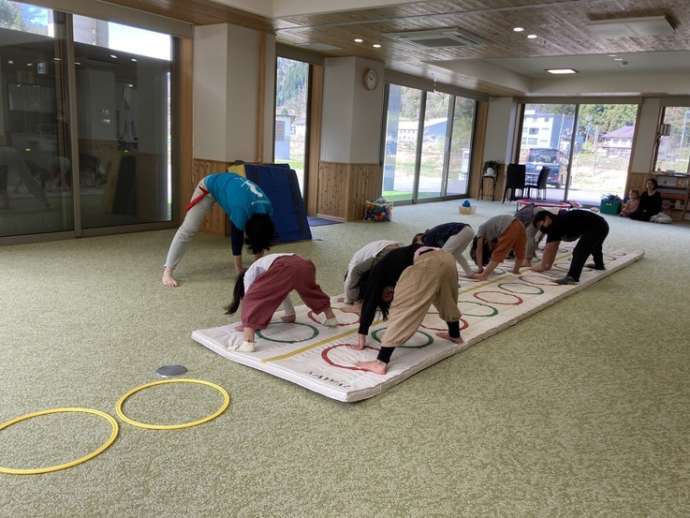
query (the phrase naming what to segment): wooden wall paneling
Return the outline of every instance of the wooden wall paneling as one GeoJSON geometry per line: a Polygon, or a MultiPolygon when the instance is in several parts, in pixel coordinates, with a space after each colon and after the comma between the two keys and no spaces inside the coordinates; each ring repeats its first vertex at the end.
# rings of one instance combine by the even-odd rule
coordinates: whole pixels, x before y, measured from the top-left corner
{"type": "Polygon", "coordinates": [[[347,189],[348,178],[347,177],[347,164],[342,164],[322,161],[319,163],[318,176],[318,207],[317,214],[344,220],[346,219],[346,200],[345,193],[347,189]]]}
{"type": "Polygon", "coordinates": [[[319,172],[323,107],[324,68],[323,65],[311,65],[311,88],[310,109],[309,132],[309,150],[308,155],[309,159],[307,187],[307,198],[306,202],[308,214],[313,215],[318,214],[319,180],[320,175],[319,172]]]}
{"type": "Polygon", "coordinates": [[[365,201],[373,201],[379,197],[381,193],[382,181],[382,167],[378,164],[351,164],[349,170],[348,188],[346,196],[346,219],[349,221],[363,219],[365,210],[365,201]]]}
{"type": "Polygon", "coordinates": [[[366,200],[374,200],[380,196],[382,179],[382,167],[378,164],[350,164],[326,162],[321,161],[319,171],[318,215],[349,221],[358,220],[364,217],[365,204],[366,200]]]}
{"type": "Polygon", "coordinates": [[[470,179],[470,183],[469,196],[477,199],[479,191],[479,187],[481,180],[483,165],[485,161],[484,154],[484,150],[486,139],[486,135],[489,103],[485,101],[478,102],[476,127],[473,141],[472,160],[470,179]]]}
{"type": "MultiPolygon", "coordinates": [[[[206,218],[202,227],[202,231],[214,234],[223,235],[227,235],[229,231],[228,219],[225,213],[218,204],[214,204],[213,208],[206,218]]],[[[192,180],[194,187],[203,178],[213,173],[222,172],[227,170],[228,164],[223,162],[199,159],[194,159],[192,170],[192,180]]]]}
{"type": "Polygon", "coordinates": [[[264,142],[264,115],[265,111],[266,75],[266,61],[267,55],[266,48],[268,35],[262,34],[259,38],[259,55],[258,78],[257,114],[256,135],[256,147],[255,162],[263,162],[264,142]]]}

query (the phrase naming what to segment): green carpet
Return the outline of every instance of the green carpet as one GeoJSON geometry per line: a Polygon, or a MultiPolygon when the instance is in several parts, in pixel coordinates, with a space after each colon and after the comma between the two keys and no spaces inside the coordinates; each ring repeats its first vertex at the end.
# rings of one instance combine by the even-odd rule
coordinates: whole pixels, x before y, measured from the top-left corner
{"type": "MultiPolygon", "coordinates": [[[[196,517],[453,516],[690,516],[690,293],[690,227],[646,224],[610,217],[610,246],[646,249],[645,259],[466,351],[428,369],[378,397],[356,404],[342,404],[221,358],[190,340],[191,330],[225,323],[222,306],[230,300],[233,282],[229,241],[213,236],[198,236],[177,272],[183,286],[172,291],[159,285],[160,266],[173,230],[6,247],[0,249],[0,420],[55,406],[87,406],[114,413],[114,404],[128,389],[155,379],[154,370],[162,364],[183,363],[193,376],[219,383],[233,394],[230,411],[209,424],[183,431],[155,432],[124,426],[115,445],[95,460],[61,473],[32,477],[0,476],[0,516],[192,516],[196,517]]],[[[332,295],[342,292],[342,275],[352,251],[368,241],[384,237],[410,241],[412,234],[442,221],[459,220],[456,202],[394,208],[394,223],[352,223],[314,228],[314,242],[276,247],[276,251],[295,251],[315,261],[321,286],[332,295]]],[[[107,424],[89,416],[44,417],[0,433],[0,465],[22,467],[65,462],[96,447],[109,433],[107,424]]],[[[211,413],[221,399],[205,387],[161,387],[136,396],[127,408],[134,418],[170,423],[211,413]]],[[[476,215],[461,217],[474,225],[513,206],[481,202],[476,215]]]]}

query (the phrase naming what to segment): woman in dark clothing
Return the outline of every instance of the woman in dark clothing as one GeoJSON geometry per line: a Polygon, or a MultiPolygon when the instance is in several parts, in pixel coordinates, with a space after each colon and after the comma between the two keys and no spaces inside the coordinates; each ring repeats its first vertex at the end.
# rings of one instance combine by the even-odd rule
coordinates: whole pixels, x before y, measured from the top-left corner
{"type": "Polygon", "coordinates": [[[662,198],[660,193],[656,190],[658,185],[656,180],[652,178],[647,180],[646,185],[647,190],[640,197],[639,205],[637,210],[629,216],[632,219],[642,221],[649,221],[651,217],[661,212],[662,206],[662,198]]]}

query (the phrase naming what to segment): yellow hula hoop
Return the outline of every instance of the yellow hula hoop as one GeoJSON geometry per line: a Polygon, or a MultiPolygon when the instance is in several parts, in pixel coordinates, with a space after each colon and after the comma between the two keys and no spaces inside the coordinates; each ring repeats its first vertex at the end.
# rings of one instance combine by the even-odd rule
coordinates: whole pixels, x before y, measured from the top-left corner
{"type": "Polygon", "coordinates": [[[202,380],[182,378],[180,379],[173,379],[156,381],[142,385],[131,390],[119,399],[116,405],[116,412],[119,418],[124,422],[136,427],[141,428],[155,430],[174,430],[188,428],[200,425],[210,421],[218,417],[229,407],[230,401],[230,395],[224,388],[214,383],[202,380]],[[148,388],[171,383],[186,383],[204,385],[212,388],[219,392],[223,397],[223,402],[220,408],[212,414],[206,417],[196,420],[179,424],[166,425],[145,423],[132,419],[124,414],[123,406],[130,397],[139,392],[148,388]]]}
{"type": "Polygon", "coordinates": [[[18,475],[25,475],[44,474],[64,470],[86,462],[97,456],[110,447],[115,441],[118,435],[119,430],[119,426],[116,420],[110,415],[104,412],[94,409],[75,407],[67,407],[65,408],[55,408],[27,414],[15,418],[0,424],[0,431],[18,423],[37,417],[51,414],[62,413],[82,413],[91,414],[105,419],[112,426],[111,434],[104,444],[90,453],[73,461],[64,464],[40,468],[10,468],[0,466],[0,473],[18,475]]]}

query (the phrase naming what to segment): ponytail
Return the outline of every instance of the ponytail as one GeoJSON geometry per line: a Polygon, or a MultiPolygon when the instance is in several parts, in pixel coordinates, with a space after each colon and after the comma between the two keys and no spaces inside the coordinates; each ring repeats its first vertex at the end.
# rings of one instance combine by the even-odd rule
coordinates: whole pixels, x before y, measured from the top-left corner
{"type": "Polygon", "coordinates": [[[245,294],[244,287],[244,278],[245,272],[243,272],[237,277],[233,292],[233,299],[230,305],[226,306],[225,309],[226,310],[225,314],[234,314],[238,309],[241,301],[245,294]]]}

